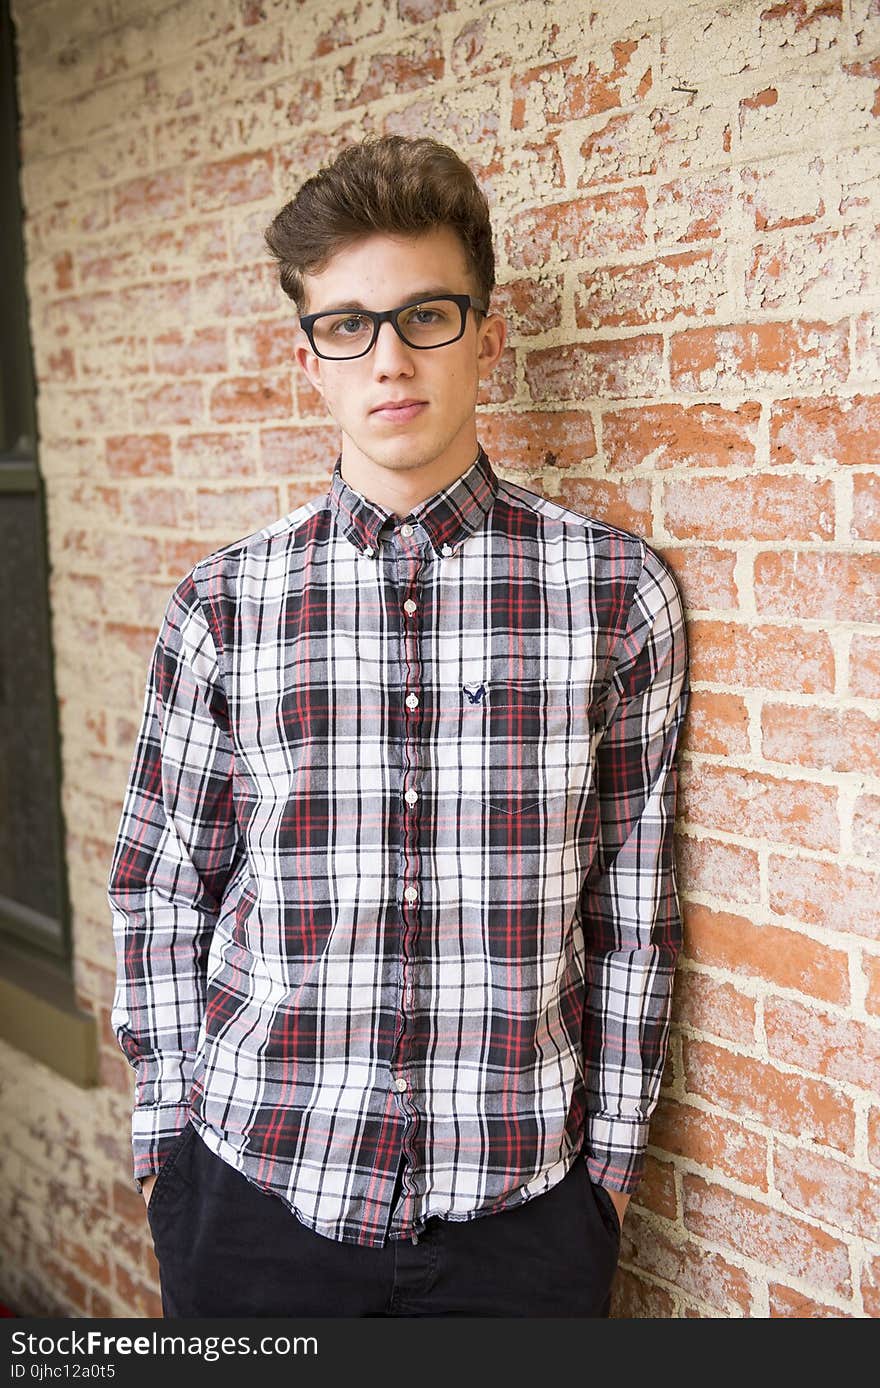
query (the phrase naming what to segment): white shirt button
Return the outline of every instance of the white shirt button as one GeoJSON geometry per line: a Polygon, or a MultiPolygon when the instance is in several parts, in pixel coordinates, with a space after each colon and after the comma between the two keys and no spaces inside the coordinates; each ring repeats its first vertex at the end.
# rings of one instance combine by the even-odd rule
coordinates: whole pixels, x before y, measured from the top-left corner
{"type": "Polygon", "coordinates": [[[417,888],[410,886],[406,888],[405,887],[404,896],[407,901],[412,902],[416,900],[418,895],[417,888]]]}
{"type": "Polygon", "coordinates": [[[366,546],[363,552],[366,557],[372,557],[374,553],[374,549],[370,546],[366,546]]]}
{"type": "Polygon", "coordinates": [[[402,536],[409,537],[413,534],[413,526],[409,524],[403,524],[400,528],[400,532],[402,536]]]}
{"type": "Polygon", "coordinates": [[[405,612],[411,614],[417,611],[417,603],[411,599],[407,599],[403,604],[405,612]]]}
{"type": "Polygon", "coordinates": [[[453,552],[452,547],[448,544],[443,544],[441,552],[444,556],[450,556],[453,552]]]}
{"type": "Polygon", "coordinates": [[[407,1081],[402,1077],[397,1079],[393,1082],[398,1092],[405,1092],[407,1088],[407,1081]]]}
{"type": "Polygon", "coordinates": [[[417,708],[419,705],[419,699],[414,693],[410,693],[407,697],[405,702],[408,708],[413,709],[417,708]]]}
{"type": "Polygon", "coordinates": [[[419,800],[418,792],[413,789],[408,789],[405,793],[405,797],[404,797],[409,804],[414,804],[419,800]]]}

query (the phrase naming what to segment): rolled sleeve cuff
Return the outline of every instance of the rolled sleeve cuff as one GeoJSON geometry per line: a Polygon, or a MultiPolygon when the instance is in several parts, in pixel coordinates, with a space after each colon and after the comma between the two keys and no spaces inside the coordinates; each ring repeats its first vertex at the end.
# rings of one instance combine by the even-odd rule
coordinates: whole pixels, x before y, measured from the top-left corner
{"type": "Polygon", "coordinates": [[[142,1193],[142,1183],[145,1178],[158,1172],[190,1117],[190,1107],[188,1102],[174,1107],[166,1105],[159,1109],[136,1109],[133,1118],[132,1132],[133,1174],[135,1188],[142,1193]]]}
{"type": "Polygon", "coordinates": [[[630,1195],[638,1188],[643,1173],[649,1132],[649,1122],[641,1120],[629,1120],[588,1114],[584,1147],[584,1153],[591,1179],[595,1182],[630,1195]]]}

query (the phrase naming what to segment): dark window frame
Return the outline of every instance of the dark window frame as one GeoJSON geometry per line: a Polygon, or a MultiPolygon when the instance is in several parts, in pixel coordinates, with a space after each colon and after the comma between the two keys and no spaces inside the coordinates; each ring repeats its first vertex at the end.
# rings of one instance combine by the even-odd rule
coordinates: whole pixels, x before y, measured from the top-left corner
{"type": "MultiPolygon", "coordinates": [[[[5,502],[28,518],[24,535],[33,606],[30,613],[35,633],[28,673],[43,693],[39,785],[44,795],[47,830],[35,856],[46,864],[46,881],[26,899],[8,894],[23,882],[22,842],[30,843],[11,829],[1,850],[8,855],[0,865],[0,1035],[6,1041],[83,1087],[98,1082],[97,1018],[78,1007],[74,985],[70,896],[65,857],[65,828],[61,800],[62,769],[52,641],[45,492],[38,461],[33,355],[30,337],[20,192],[20,120],[17,104],[17,66],[13,25],[7,0],[0,0],[0,247],[4,254],[4,330],[0,344],[0,516],[5,502]]],[[[13,676],[9,657],[10,626],[0,644],[0,660],[5,648],[7,669],[0,668],[0,699],[7,703],[7,747],[0,746],[0,756],[10,765],[15,701],[8,696],[13,676]]],[[[1,814],[13,799],[7,788],[1,814]]]]}

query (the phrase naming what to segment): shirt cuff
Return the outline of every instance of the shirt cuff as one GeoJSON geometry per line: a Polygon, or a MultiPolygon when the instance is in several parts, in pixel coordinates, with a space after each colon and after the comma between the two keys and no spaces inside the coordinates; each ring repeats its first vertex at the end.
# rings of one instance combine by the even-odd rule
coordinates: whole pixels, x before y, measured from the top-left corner
{"type": "Polygon", "coordinates": [[[133,1116],[132,1150],[133,1154],[133,1176],[135,1187],[142,1194],[142,1183],[145,1178],[158,1172],[177,1141],[190,1116],[190,1107],[188,1103],[176,1107],[164,1105],[156,1110],[136,1109],[133,1116]]]}
{"type": "Polygon", "coordinates": [[[649,1122],[641,1120],[629,1120],[598,1115],[587,1115],[584,1150],[590,1178],[593,1182],[630,1195],[637,1190],[643,1175],[649,1131],[649,1122]]]}

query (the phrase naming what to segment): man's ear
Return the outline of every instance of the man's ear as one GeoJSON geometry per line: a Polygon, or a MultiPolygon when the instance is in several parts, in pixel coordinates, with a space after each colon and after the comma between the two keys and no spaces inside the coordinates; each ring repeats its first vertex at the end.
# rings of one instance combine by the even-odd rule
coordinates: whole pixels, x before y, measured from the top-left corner
{"type": "Polygon", "coordinates": [[[319,360],[312,351],[306,333],[302,328],[298,328],[294,341],[293,352],[294,359],[307,378],[314,389],[323,396],[324,392],[320,374],[320,365],[319,360]]]}
{"type": "Polygon", "coordinates": [[[478,355],[478,370],[481,378],[489,376],[502,356],[506,342],[507,332],[506,320],[499,313],[490,313],[483,321],[480,332],[478,355]]]}

